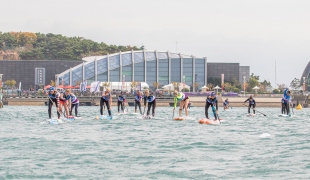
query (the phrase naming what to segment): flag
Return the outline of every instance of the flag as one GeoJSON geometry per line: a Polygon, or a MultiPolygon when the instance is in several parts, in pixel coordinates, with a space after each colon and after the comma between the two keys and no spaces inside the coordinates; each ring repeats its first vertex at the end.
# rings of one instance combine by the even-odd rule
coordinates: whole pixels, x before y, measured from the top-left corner
{"type": "Polygon", "coordinates": [[[19,84],[19,90],[21,90],[21,81],[19,84]]]}
{"type": "Polygon", "coordinates": [[[98,92],[99,90],[100,81],[95,82],[97,81],[91,83],[90,93],[91,92],[98,92]]]}

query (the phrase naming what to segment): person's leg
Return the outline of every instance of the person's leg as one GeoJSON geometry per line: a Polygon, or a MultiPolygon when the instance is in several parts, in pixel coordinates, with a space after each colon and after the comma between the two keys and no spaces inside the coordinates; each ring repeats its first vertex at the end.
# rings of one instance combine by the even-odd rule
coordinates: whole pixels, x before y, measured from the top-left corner
{"type": "Polygon", "coordinates": [[[140,114],[142,114],[141,106],[141,102],[138,102],[138,106],[140,111],[140,114]]]}
{"type": "Polygon", "coordinates": [[[66,118],[68,118],[69,114],[68,110],[68,106],[66,102],[64,102],[64,107],[66,115],[66,118]]]}
{"type": "Polygon", "coordinates": [[[250,104],[248,107],[248,114],[250,114],[250,110],[251,106],[250,104]]]}
{"type": "Polygon", "coordinates": [[[100,114],[103,115],[103,109],[104,103],[102,97],[100,100],[100,114]]]}
{"type": "Polygon", "coordinates": [[[48,114],[50,120],[51,118],[51,111],[53,103],[49,98],[48,105],[48,114]]]}
{"type": "Polygon", "coordinates": [[[184,101],[180,101],[179,106],[179,117],[182,117],[182,111],[184,108],[184,101]]]}
{"type": "Polygon", "coordinates": [[[188,115],[188,107],[189,99],[187,99],[184,101],[185,113],[187,117],[188,115]]]}
{"type": "Polygon", "coordinates": [[[214,115],[215,121],[217,118],[216,110],[213,104],[210,104],[214,115]]]}
{"type": "Polygon", "coordinates": [[[289,103],[284,104],[286,105],[286,110],[288,116],[290,114],[290,110],[289,103]]]}
{"type": "Polygon", "coordinates": [[[110,106],[109,101],[105,101],[107,109],[108,109],[109,116],[111,116],[111,110],[110,106]]]}
{"type": "Polygon", "coordinates": [[[78,103],[76,104],[75,105],[75,115],[77,118],[78,112],[79,103],[78,103]]]}
{"type": "Polygon", "coordinates": [[[205,107],[205,115],[207,119],[209,119],[208,114],[208,110],[210,105],[207,101],[205,107]]]}
{"type": "Polygon", "coordinates": [[[150,112],[150,110],[152,103],[148,103],[147,116],[149,116],[150,112]]]}
{"type": "Polygon", "coordinates": [[[121,102],[119,101],[117,101],[118,110],[118,114],[120,111],[120,106],[121,102]]]}
{"type": "MultiPolygon", "coordinates": [[[[54,100],[54,104],[55,102],[56,109],[58,109],[57,100],[55,98],[54,100]]],[[[60,119],[60,114],[59,110],[57,110],[57,111],[58,119],[60,119]]]]}
{"type": "Polygon", "coordinates": [[[155,117],[155,112],[156,104],[156,100],[153,101],[152,112],[152,116],[155,117]]]}
{"type": "Polygon", "coordinates": [[[255,114],[255,104],[251,105],[253,106],[253,114],[255,114]]]}
{"type": "Polygon", "coordinates": [[[124,102],[121,102],[121,110],[124,114],[124,102]]]}
{"type": "Polygon", "coordinates": [[[281,114],[284,114],[284,103],[281,103],[281,114]]]}
{"type": "Polygon", "coordinates": [[[72,116],[72,112],[73,108],[77,105],[75,104],[71,104],[71,108],[69,110],[69,115],[72,116]]]}
{"type": "Polygon", "coordinates": [[[136,100],[135,103],[135,114],[137,110],[137,104],[138,104],[136,100]]]}

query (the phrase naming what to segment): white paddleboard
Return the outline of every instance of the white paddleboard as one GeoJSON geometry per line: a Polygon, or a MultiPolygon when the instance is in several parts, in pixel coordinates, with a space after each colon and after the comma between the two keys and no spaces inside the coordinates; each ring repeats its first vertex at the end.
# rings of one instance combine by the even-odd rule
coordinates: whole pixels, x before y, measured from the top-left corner
{"type": "Polygon", "coordinates": [[[248,114],[245,116],[251,117],[255,117],[257,115],[255,114],[248,114]]]}
{"type": "Polygon", "coordinates": [[[284,114],[280,114],[277,116],[282,117],[292,117],[291,113],[290,115],[284,114]]]}

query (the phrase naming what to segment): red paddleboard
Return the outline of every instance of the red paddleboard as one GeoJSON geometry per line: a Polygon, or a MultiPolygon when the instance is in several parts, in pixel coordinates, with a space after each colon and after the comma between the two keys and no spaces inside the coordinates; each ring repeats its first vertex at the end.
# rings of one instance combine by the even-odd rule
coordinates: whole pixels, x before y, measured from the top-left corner
{"type": "Polygon", "coordinates": [[[185,120],[185,118],[183,117],[176,117],[172,119],[179,121],[185,120]]]}
{"type": "Polygon", "coordinates": [[[201,124],[221,124],[221,122],[225,121],[220,118],[219,120],[215,120],[205,119],[200,119],[198,122],[201,124]]]}

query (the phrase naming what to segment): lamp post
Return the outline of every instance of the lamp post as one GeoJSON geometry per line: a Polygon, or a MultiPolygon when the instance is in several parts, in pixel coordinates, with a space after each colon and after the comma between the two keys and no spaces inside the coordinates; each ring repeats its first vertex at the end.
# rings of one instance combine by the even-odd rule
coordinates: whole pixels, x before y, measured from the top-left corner
{"type": "Polygon", "coordinates": [[[122,87],[122,91],[124,91],[125,87],[125,75],[123,75],[122,87]]]}
{"type": "Polygon", "coordinates": [[[244,98],[245,96],[245,80],[246,76],[243,76],[244,80],[243,87],[244,85],[244,98]]]}
{"type": "Polygon", "coordinates": [[[194,87],[193,92],[198,91],[196,89],[196,85],[198,90],[197,81],[197,74],[195,74],[195,81],[194,85],[193,89],[194,87]]]}

